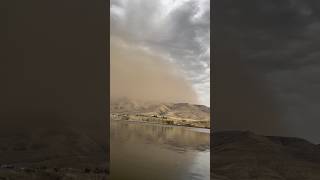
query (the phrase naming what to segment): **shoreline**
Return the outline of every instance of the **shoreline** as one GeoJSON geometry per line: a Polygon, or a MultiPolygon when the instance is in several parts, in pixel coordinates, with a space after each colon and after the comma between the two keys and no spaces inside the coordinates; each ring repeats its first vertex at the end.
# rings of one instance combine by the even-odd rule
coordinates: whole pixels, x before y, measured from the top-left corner
{"type": "Polygon", "coordinates": [[[210,130],[210,128],[208,127],[201,127],[189,125],[173,124],[168,124],[165,122],[154,122],[139,120],[133,120],[117,119],[112,119],[111,117],[111,122],[113,121],[118,122],[116,121],[122,122],[137,123],[155,125],[159,125],[175,127],[193,128],[208,130],[210,130]]]}

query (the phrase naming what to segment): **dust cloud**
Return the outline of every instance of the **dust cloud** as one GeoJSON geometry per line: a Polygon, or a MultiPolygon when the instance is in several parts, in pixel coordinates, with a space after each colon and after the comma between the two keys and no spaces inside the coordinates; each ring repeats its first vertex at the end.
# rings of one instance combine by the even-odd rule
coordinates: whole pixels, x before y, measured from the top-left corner
{"type": "MultiPolygon", "coordinates": [[[[214,85],[213,92],[213,99],[214,117],[213,122],[215,131],[234,130],[247,130],[264,135],[287,135],[287,130],[282,121],[281,109],[278,104],[279,104],[269,83],[257,70],[251,67],[249,63],[244,63],[238,47],[231,44],[233,43],[225,44],[220,43],[219,46],[215,47],[213,78],[214,85]]],[[[216,38],[220,42],[224,42],[218,38],[216,38]]]]}
{"type": "Polygon", "coordinates": [[[132,99],[144,101],[173,102],[177,102],[198,103],[198,99],[196,94],[191,85],[180,74],[177,68],[171,63],[170,63],[161,57],[153,54],[144,49],[139,49],[134,46],[133,45],[115,38],[111,38],[110,45],[110,62],[111,60],[110,69],[110,86],[111,99],[126,97],[132,99]]]}

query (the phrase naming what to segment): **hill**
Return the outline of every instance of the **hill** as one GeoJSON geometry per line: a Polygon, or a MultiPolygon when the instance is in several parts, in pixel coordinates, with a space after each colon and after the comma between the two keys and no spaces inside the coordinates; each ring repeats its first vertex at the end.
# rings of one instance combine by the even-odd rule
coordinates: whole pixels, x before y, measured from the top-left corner
{"type": "Polygon", "coordinates": [[[210,128],[210,108],[203,105],[198,105],[186,103],[174,103],[152,102],[146,102],[128,99],[129,98],[120,98],[111,100],[110,113],[111,111],[111,120],[128,120],[146,122],[161,123],[165,124],[186,126],[197,127],[210,128]]]}
{"type": "Polygon", "coordinates": [[[33,133],[18,133],[16,134],[0,133],[0,179],[18,180],[22,179],[26,180],[30,179],[34,180],[73,179],[75,180],[101,178],[105,177],[108,172],[108,167],[106,167],[106,148],[100,145],[94,140],[85,134],[76,130],[68,129],[62,130],[60,131],[40,130],[33,133]]]}
{"type": "Polygon", "coordinates": [[[217,132],[211,135],[211,153],[212,179],[217,180],[301,180],[320,180],[320,150],[319,146],[302,139],[290,137],[262,136],[250,132],[230,131],[223,132],[217,132]]]}

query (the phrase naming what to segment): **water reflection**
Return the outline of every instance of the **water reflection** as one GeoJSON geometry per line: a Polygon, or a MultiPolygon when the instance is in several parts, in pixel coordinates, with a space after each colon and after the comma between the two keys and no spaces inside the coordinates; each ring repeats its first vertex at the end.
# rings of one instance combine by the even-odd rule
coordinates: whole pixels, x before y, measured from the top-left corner
{"type": "Polygon", "coordinates": [[[209,136],[209,130],[190,128],[148,124],[121,122],[113,122],[111,124],[111,180],[125,180],[129,179],[150,180],[150,179],[155,180],[209,180],[210,153],[209,136]]]}

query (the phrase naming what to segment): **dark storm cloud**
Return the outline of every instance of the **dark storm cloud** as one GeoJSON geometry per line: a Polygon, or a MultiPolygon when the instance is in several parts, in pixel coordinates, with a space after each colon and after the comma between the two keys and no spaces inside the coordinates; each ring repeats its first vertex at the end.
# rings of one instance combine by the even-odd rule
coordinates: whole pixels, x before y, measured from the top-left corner
{"type": "Polygon", "coordinates": [[[254,72],[258,79],[260,86],[264,86],[267,91],[265,95],[275,99],[273,102],[279,107],[270,111],[277,111],[281,120],[282,127],[287,132],[273,132],[279,134],[283,133],[286,135],[303,137],[313,141],[320,142],[320,134],[316,135],[317,130],[313,127],[319,127],[320,123],[318,120],[320,116],[318,112],[318,108],[320,104],[320,98],[318,94],[320,85],[320,52],[318,47],[320,47],[320,2],[313,0],[285,0],[281,1],[271,0],[250,0],[242,1],[229,0],[225,1],[216,1],[215,5],[215,33],[221,37],[217,37],[217,46],[228,48],[231,43],[239,54],[239,56],[233,60],[228,59],[224,61],[237,61],[250,71],[254,72]]]}
{"type": "Polygon", "coordinates": [[[182,70],[187,80],[191,81],[191,83],[198,95],[201,103],[209,105],[210,94],[209,92],[210,86],[209,82],[210,50],[209,41],[210,43],[210,1],[206,0],[187,0],[175,1],[169,0],[153,1],[147,0],[137,1],[113,0],[111,3],[111,36],[116,36],[131,42],[137,46],[141,46],[146,47],[163,56],[182,70]]]}

